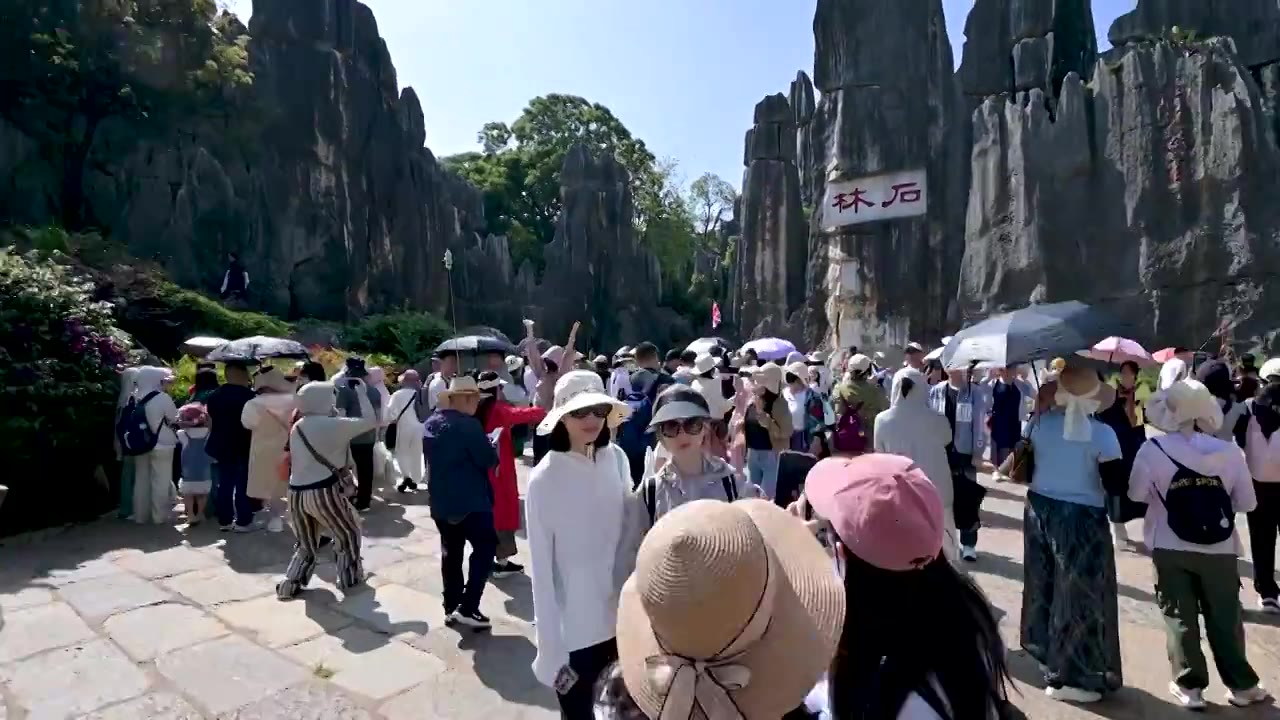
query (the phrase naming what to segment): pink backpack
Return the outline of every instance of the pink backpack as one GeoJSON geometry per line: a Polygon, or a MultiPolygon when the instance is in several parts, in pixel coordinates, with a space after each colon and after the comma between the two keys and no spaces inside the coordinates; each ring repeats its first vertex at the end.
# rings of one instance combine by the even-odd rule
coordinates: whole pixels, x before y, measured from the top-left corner
{"type": "Polygon", "coordinates": [[[857,406],[848,409],[838,420],[833,434],[832,441],[833,448],[836,453],[857,455],[867,451],[867,438],[862,418],[858,413],[862,406],[860,402],[857,406]]]}

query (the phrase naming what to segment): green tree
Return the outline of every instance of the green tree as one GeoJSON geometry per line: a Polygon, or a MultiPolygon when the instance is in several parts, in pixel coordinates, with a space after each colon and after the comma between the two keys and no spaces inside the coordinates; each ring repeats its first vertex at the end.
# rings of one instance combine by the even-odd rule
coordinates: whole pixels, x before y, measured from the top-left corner
{"type": "Polygon", "coordinates": [[[92,223],[86,215],[83,187],[86,162],[97,130],[107,119],[120,118],[129,122],[131,139],[166,129],[199,113],[228,112],[240,92],[253,81],[247,66],[245,27],[229,13],[220,12],[214,0],[0,0],[0,115],[40,143],[42,155],[62,171],[60,203],[65,227],[76,231],[92,223]]]}
{"type": "Polygon", "coordinates": [[[687,202],[696,220],[698,235],[705,239],[714,238],[724,220],[731,215],[737,195],[735,188],[721,177],[713,173],[705,173],[691,184],[687,202]]]}

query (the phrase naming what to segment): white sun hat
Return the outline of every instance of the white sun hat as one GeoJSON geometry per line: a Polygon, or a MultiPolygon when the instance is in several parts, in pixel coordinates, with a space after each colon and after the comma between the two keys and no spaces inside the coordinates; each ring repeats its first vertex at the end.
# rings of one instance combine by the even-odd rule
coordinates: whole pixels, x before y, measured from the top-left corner
{"type": "Polygon", "coordinates": [[[537,427],[537,435],[549,435],[565,415],[583,409],[598,406],[607,406],[612,409],[607,421],[608,426],[614,428],[630,414],[630,408],[627,404],[609,396],[599,375],[592,371],[572,371],[561,375],[555,386],[553,407],[537,427]]]}
{"type": "Polygon", "coordinates": [[[702,375],[712,370],[717,369],[721,366],[721,359],[706,353],[697,356],[694,367],[695,374],[702,375]]]}

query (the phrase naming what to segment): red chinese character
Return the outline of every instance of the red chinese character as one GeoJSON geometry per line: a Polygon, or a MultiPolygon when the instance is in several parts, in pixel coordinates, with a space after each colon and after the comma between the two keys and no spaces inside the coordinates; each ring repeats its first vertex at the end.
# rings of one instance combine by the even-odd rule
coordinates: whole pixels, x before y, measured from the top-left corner
{"type": "Polygon", "coordinates": [[[866,191],[856,186],[852,192],[844,193],[838,193],[835,197],[832,206],[837,208],[841,212],[852,208],[857,215],[860,204],[871,208],[875,203],[863,197],[866,191]]]}
{"type": "Polygon", "coordinates": [[[920,202],[922,193],[916,182],[909,182],[894,185],[892,186],[893,194],[890,199],[881,203],[881,207],[888,208],[900,199],[903,204],[920,202]]]}

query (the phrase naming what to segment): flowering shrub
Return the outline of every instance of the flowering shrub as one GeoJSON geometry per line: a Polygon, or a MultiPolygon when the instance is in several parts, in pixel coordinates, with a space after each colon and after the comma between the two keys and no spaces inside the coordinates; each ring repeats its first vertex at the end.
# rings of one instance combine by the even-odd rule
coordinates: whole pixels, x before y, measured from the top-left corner
{"type": "Polygon", "coordinates": [[[110,304],[92,300],[93,284],[75,276],[65,267],[32,254],[20,255],[9,249],[0,249],[0,457],[5,458],[4,482],[11,490],[0,510],[0,531],[8,532],[50,522],[46,515],[75,511],[67,499],[86,500],[95,495],[100,503],[105,492],[93,478],[99,465],[112,463],[112,433],[117,390],[117,367],[126,360],[130,341],[113,323],[110,304]]]}

